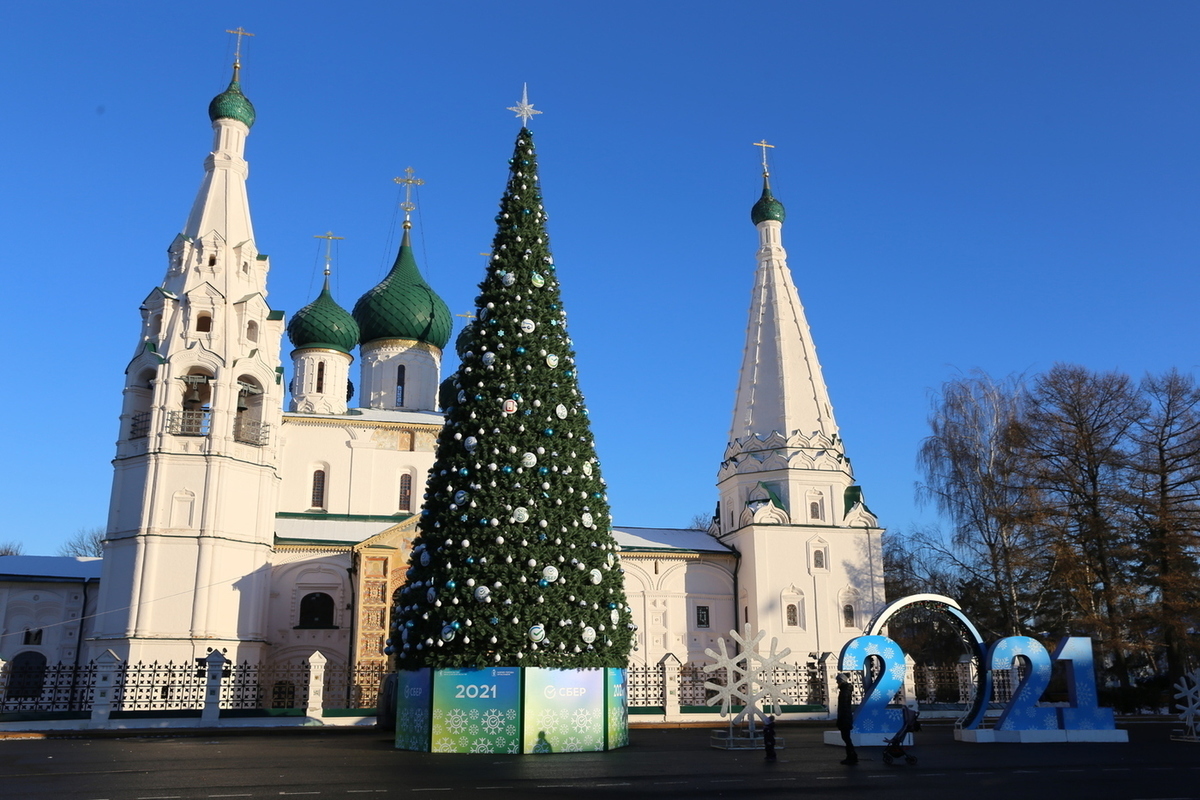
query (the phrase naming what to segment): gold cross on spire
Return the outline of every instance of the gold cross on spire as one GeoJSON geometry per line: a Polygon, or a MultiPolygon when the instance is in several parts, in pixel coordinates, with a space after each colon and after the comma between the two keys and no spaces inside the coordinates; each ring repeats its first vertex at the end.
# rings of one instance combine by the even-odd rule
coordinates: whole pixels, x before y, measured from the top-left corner
{"type": "Polygon", "coordinates": [[[333,240],[344,240],[345,237],[336,236],[329,230],[326,234],[320,235],[314,235],[314,238],[321,238],[327,240],[324,275],[328,278],[330,274],[331,250],[333,240]]]}
{"type": "Polygon", "coordinates": [[[240,50],[242,41],[242,37],[247,36],[253,37],[255,34],[246,31],[240,26],[235,30],[226,30],[227,33],[235,34],[237,37],[237,42],[235,50],[235,59],[234,63],[235,75],[235,81],[237,72],[240,68],[240,50]]]}
{"type": "Polygon", "coordinates": [[[413,186],[417,186],[424,185],[425,181],[414,177],[414,170],[411,166],[405,169],[405,178],[398,177],[394,178],[394,182],[405,187],[405,200],[400,204],[400,208],[405,211],[405,219],[404,228],[411,228],[410,219],[411,210],[415,210],[416,206],[411,200],[411,194],[413,186]]]}
{"type": "Polygon", "coordinates": [[[767,148],[774,148],[775,146],[770,144],[769,145],[765,139],[757,143],[751,143],[755,146],[762,148],[762,157],[763,173],[764,177],[768,177],[769,173],[767,157],[767,148]]]}

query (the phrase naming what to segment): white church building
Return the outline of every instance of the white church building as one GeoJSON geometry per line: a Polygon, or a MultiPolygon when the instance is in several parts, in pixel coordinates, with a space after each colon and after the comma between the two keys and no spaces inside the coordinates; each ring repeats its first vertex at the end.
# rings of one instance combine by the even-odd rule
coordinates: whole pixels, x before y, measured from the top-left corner
{"type": "MultiPolygon", "coordinates": [[[[103,560],[0,558],[0,660],[41,663],[93,659],[108,650],[129,661],[190,663],[217,648],[235,661],[277,665],[320,653],[333,665],[385,664],[391,599],[401,583],[442,418],[437,407],[443,352],[452,334],[452,316],[416,265],[407,222],[395,264],[386,278],[345,311],[325,286],[316,300],[288,318],[268,302],[269,261],[256,240],[246,189],[246,142],[256,118],[234,65],[233,82],[208,105],[213,137],[200,189],[182,230],[174,234],[162,278],[142,299],[125,381],[103,560]],[[357,407],[347,402],[354,373],[357,407]]],[[[855,483],[782,241],[785,213],[764,172],[762,195],[751,211],[757,235],[756,267],[740,375],[728,377],[736,396],[728,446],[712,456],[719,503],[709,531],[618,527],[628,598],[639,627],[634,663],[654,664],[670,654],[683,663],[710,661],[703,652],[735,626],[765,630],[803,661],[810,653],[837,652],[884,602],[880,527],[855,483]]]]}

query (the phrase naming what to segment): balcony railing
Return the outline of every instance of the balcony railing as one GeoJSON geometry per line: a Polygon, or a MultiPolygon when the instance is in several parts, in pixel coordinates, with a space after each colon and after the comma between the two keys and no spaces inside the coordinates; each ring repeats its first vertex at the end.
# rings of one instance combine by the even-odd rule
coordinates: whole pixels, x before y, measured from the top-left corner
{"type": "Polygon", "coordinates": [[[168,432],[175,435],[192,436],[206,436],[210,434],[211,418],[211,410],[177,410],[169,412],[168,421],[168,432]]]}
{"type": "Polygon", "coordinates": [[[138,412],[131,415],[130,439],[144,438],[148,436],[150,424],[150,412],[138,412]]]}
{"type": "Polygon", "coordinates": [[[240,417],[235,420],[234,427],[234,437],[235,441],[249,445],[262,447],[268,445],[270,427],[269,423],[260,422],[255,420],[244,420],[240,417]]]}

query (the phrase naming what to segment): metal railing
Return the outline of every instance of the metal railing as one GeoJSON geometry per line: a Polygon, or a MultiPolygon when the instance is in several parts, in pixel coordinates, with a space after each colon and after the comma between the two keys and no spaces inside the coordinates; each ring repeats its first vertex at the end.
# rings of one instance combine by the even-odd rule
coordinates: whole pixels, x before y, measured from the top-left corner
{"type": "Polygon", "coordinates": [[[173,410],[168,413],[167,426],[168,432],[174,435],[193,436],[208,436],[211,428],[211,410],[173,410]]]}

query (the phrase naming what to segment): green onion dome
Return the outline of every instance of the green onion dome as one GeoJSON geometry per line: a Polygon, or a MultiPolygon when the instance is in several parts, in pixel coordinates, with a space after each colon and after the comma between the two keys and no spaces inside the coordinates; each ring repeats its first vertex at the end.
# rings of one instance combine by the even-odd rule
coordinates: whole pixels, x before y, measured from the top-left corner
{"type": "Polygon", "coordinates": [[[400,338],[417,340],[444,349],[451,335],[452,317],[446,304],[425,281],[419,271],[412,251],[409,233],[406,227],[397,258],[391,270],[384,280],[361,297],[354,307],[353,315],[361,331],[360,340],[363,344],[380,339],[400,338]]]}
{"type": "Polygon", "coordinates": [[[256,116],[254,107],[241,90],[236,66],[233,79],[225,91],[213,98],[209,106],[209,116],[212,121],[223,118],[233,119],[244,123],[248,128],[253,126],[256,116]]]}
{"type": "Polygon", "coordinates": [[[768,177],[764,174],[764,186],[762,196],[752,208],[751,216],[753,223],[757,225],[766,220],[775,220],[782,223],[786,217],[786,213],[783,204],[774,197],[771,191],[768,177]]]}
{"type": "Polygon", "coordinates": [[[327,348],[349,353],[359,342],[359,326],[352,316],[335,302],[329,290],[327,278],[324,287],[318,298],[298,311],[289,322],[287,329],[288,337],[296,349],[307,348],[327,348]]]}

